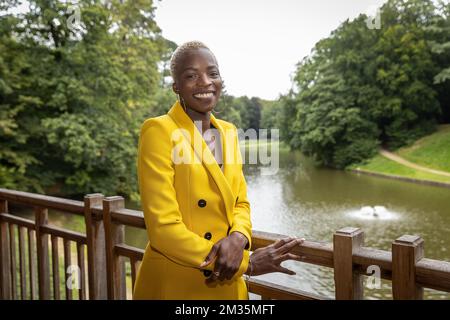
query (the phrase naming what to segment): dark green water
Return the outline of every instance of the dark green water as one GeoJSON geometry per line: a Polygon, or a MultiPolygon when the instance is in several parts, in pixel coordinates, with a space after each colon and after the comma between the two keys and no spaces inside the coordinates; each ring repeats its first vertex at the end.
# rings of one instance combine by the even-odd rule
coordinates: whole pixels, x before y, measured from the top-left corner
{"type": "MultiPolygon", "coordinates": [[[[362,228],[365,233],[365,246],[386,250],[390,250],[392,241],[404,234],[420,235],[425,241],[425,257],[433,259],[450,261],[450,189],[428,186],[328,169],[317,168],[299,153],[280,149],[280,168],[276,175],[261,175],[259,166],[246,166],[245,170],[252,213],[253,230],[257,230],[305,237],[307,240],[331,242],[334,231],[347,226],[362,228]],[[377,216],[373,215],[369,207],[377,207],[377,216]]],[[[283,265],[296,271],[296,276],[289,276],[277,273],[260,277],[266,280],[328,296],[334,296],[332,269],[287,261],[283,265]]],[[[49,218],[52,223],[79,231],[84,231],[84,220],[80,217],[52,213],[49,218]]],[[[126,235],[126,240],[128,244],[144,248],[147,241],[146,231],[129,228],[126,235]]],[[[365,289],[365,295],[367,299],[391,298],[390,282],[384,280],[380,289],[365,289]]],[[[449,294],[426,289],[424,297],[436,299],[450,299],[449,294]]],[[[127,202],[127,208],[139,209],[138,204],[127,202]]]]}

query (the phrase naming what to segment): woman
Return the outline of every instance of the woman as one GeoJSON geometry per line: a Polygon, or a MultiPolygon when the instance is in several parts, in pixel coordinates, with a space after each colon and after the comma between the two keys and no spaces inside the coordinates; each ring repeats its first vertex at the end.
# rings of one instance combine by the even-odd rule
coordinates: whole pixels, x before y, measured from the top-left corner
{"type": "Polygon", "coordinates": [[[140,194],[149,240],[137,277],[133,295],[134,299],[248,299],[248,291],[242,274],[257,275],[275,271],[293,274],[293,272],[280,266],[281,261],[300,258],[288,252],[295,246],[299,245],[303,239],[288,238],[250,254],[251,240],[250,206],[248,201],[236,129],[233,124],[215,118],[211,113],[218,102],[223,84],[216,59],[210,50],[201,42],[188,42],[175,50],[171,62],[171,71],[173,79],[173,89],[179,98],[166,115],[148,119],[142,125],[139,143],[138,170],[140,194]]]}

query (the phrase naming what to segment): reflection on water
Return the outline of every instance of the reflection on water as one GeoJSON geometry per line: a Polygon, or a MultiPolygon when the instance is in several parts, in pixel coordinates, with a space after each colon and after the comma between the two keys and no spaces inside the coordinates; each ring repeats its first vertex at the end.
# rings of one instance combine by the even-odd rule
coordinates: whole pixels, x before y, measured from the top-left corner
{"type": "MultiPolygon", "coordinates": [[[[257,230],[305,237],[309,240],[331,242],[334,231],[349,226],[361,228],[365,233],[365,246],[386,250],[390,250],[392,241],[404,234],[420,235],[425,240],[425,257],[433,259],[450,261],[450,189],[428,186],[316,167],[299,153],[280,150],[280,169],[276,175],[268,176],[261,175],[258,166],[245,166],[245,172],[252,211],[253,229],[257,230]]],[[[288,261],[282,265],[297,271],[293,277],[278,273],[259,277],[280,284],[328,296],[334,296],[333,274],[331,269],[288,261]]],[[[84,232],[84,221],[82,217],[52,214],[49,221],[84,232]]],[[[144,248],[147,241],[147,236],[144,230],[127,228],[126,239],[128,244],[144,248]]],[[[365,295],[367,299],[391,298],[390,282],[382,280],[380,289],[365,288],[365,295]]],[[[425,298],[449,299],[450,295],[432,290],[425,290],[425,298]]],[[[125,207],[139,209],[139,205],[128,202],[125,207]]]]}

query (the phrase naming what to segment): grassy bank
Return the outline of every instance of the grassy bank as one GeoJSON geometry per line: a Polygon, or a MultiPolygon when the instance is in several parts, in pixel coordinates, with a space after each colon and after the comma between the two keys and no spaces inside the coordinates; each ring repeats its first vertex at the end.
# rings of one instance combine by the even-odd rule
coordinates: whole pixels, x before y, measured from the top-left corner
{"type": "Polygon", "coordinates": [[[405,147],[400,149],[395,153],[407,160],[420,165],[433,169],[450,172],[450,125],[446,125],[440,126],[438,131],[417,141],[411,146],[405,147]]]}
{"type": "MultiPolygon", "coordinates": [[[[393,153],[413,163],[429,168],[443,171],[450,172],[450,125],[444,125],[439,127],[438,131],[430,135],[420,139],[411,145],[400,149],[393,153]]],[[[450,177],[440,175],[426,172],[408,167],[386,158],[380,155],[378,155],[364,163],[350,166],[349,169],[357,169],[366,171],[410,178],[414,179],[450,183],[450,177]]]]}
{"type": "Polygon", "coordinates": [[[450,177],[447,177],[425,172],[417,170],[404,166],[384,157],[380,155],[378,155],[373,158],[367,163],[363,165],[353,165],[348,169],[358,169],[366,171],[404,177],[421,180],[425,180],[441,182],[448,183],[450,184],[450,177]]]}

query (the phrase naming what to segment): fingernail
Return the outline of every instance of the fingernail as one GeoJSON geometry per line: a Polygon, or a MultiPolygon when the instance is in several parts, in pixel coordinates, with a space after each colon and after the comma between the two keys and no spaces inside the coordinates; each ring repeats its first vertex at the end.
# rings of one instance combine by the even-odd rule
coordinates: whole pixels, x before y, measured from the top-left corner
{"type": "Polygon", "coordinates": [[[201,263],[200,267],[203,267],[208,263],[205,261],[201,263]]]}

